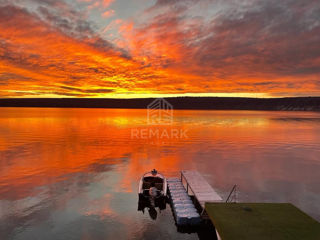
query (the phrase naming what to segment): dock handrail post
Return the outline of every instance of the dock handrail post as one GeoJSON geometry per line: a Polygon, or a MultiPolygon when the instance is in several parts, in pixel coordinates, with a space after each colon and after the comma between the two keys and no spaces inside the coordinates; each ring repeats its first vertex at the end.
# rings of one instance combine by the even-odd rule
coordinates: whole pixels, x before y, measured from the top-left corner
{"type": "Polygon", "coordinates": [[[226,199],[226,204],[229,200],[229,199],[234,191],[236,190],[237,185],[234,185],[228,196],[227,201],[226,199]]]}

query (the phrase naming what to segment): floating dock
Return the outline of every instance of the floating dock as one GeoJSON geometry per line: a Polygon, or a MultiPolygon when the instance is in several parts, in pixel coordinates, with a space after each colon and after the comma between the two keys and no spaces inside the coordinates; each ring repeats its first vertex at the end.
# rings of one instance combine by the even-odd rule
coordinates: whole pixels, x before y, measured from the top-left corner
{"type": "Polygon", "coordinates": [[[205,202],[221,202],[222,199],[216,192],[207,182],[197,171],[181,171],[181,175],[180,178],[167,178],[168,190],[169,196],[172,204],[172,208],[175,219],[178,226],[195,225],[200,224],[202,220],[201,216],[205,208],[205,202]],[[198,203],[201,207],[200,214],[194,204],[194,203],[198,203]],[[193,202],[189,195],[189,191],[191,191],[194,197],[193,202]],[[183,182],[187,183],[185,188],[183,182]]]}
{"type": "Polygon", "coordinates": [[[167,181],[169,193],[172,205],[173,212],[176,222],[178,226],[187,225],[195,225],[200,224],[201,220],[200,216],[195,207],[190,197],[187,193],[179,178],[168,178],[167,181]]]}
{"type": "Polygon", "coordinates": [[[222,202],[222,199],[217,193],[209,184],[200,174],[198,171],[181,171],[181,181],[186,181],[187,189],[187,193],[190,189],[193,194],[194,194],[195,198],[199,203],[202,209],[205,209],[205,203],[208,202],[222,202]]]}
{"type": "Polygon", "coordinates": [[[209,218],[214,226],[218,240],[257,239],[262,240],[298,240],[302,239],[315,240],[320,240],[320,223],[315,220],[290,203],[224,203],[219,195],[197,171],[181,171],[180,178],[167,178],[169,197],[171,201],[172,209],[177,225],[181,227],[190,226],[195,226],[201,223],[203,219],[209,218]]]}

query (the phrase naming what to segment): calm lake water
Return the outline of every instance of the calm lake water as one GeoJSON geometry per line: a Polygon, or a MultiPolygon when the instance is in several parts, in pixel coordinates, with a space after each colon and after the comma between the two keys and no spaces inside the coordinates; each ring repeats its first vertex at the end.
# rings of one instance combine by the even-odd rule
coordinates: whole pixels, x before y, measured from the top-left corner
{"type": "Polygon", "coordinates": [[[234,183],[238,185],[238,201],[283,202],[291,202],[319,221],[320,215],[320,113],[304,112],[228,111],[196,111],[174,110],[173,125],[147,125],[147,110],[105,109],[0,108],[0,239],[198,239],[197,233],[178,233],[169,204],[165,211],[159,212],[156,220],[152,220],[147,213],[137,212],[138,199],[137,190],[139,177],[145,172],[156,168],[167,176],[178,176],[178,172],[183,169],[197,169],[225,200],[234,183]]]}

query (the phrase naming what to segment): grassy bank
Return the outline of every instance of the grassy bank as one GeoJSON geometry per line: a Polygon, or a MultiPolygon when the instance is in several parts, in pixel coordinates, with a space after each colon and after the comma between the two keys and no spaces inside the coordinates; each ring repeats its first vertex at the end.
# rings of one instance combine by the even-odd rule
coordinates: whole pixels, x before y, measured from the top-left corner
{"type": "Polygon", "coordinates": [[[320,240],[320,223],[315,220],[291,204],[287,203],[206,203],[205,209],[220,235],[222,240],[237,240],[241,239],[256,240],[302,240],[320,240]]]}

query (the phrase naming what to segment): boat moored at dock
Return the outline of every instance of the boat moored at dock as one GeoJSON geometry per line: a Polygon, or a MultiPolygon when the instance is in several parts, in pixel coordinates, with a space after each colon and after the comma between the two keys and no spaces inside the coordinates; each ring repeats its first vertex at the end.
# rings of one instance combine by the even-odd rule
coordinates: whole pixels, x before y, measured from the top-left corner
{"type": "Polygon", "coordinates": [[[139,192],[139,202],[143,203],[147,206],[149,202],[151,207],[160,207],[164,205],[165,206],[167,195],[167,181],[163,174],[159,173],[157,170],[153,169],[153,170],[144,174],[143,175],[140,180],[139,185],[138,194],[139,192]]]}

